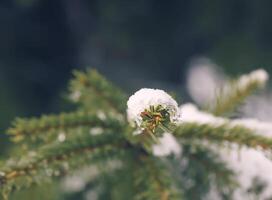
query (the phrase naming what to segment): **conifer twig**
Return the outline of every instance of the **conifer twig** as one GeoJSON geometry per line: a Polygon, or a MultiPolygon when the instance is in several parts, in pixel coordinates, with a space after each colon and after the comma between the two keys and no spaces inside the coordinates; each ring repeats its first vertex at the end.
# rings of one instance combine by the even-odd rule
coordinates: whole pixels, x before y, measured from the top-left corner
{"type": "Polygon", "coordinates": [[[202,193],[197,191],[209,191],[215,184],[217,189],[221,196],[231,197],[231,194],[234,188],[238,186],[238,184],[235,179],[235,173],[230,169],[226,165],[215,152],[201,144],[183,141],[181,139],[182,147],[182,157],[177,159],[172,159],[171,165],[173,169],[172,170],[179,181],[180,188],[187,187],[184,191],[184,196],[188,199],[202,199],[202,193]],[[186,184],[188,180],[197,180],[197,182],[189,186],[186,184]],[[183,162],[183,158],[186,162],[186,166],[181,166],[180,162],[183,162]]]}
{"type": "Polygon", "coordinates": [[[127,98],[125,94],[111,83],[107,81],[104,77],[95,70],[87,70],[87,72],[83,73],[79,71],[75,71],[74,74],[75,78],[70,82],[70,88],[71,98],[74,102],[79,103],[86,108],[90,108],[97,109],[97,105],[102,105],[99,107],[104,108],[108,107],[108,108],[118,112],[123,113],[126,109],[125,103],[127,98]]]}
{"type": "Polygon", "coordinates": [[[219,126],[208,124],[188,123],[184,123],[175,130],[173,134],[178,138],[191,139],[202,139],[200,140],[206,139],[209,141],[218,142],[220,143],[225,141],[228,142],[235,143],[239,145],[243,145],[254,148],[259,147],[265,150],[272,150],[272,139],[259,135],[255,134],[253,130],[237,125],[235,126],[227,124],[217,125],[219,126]]]}
{"type": "Polygon", "coordinates": [[[210,112],[217,116],[222,116],[228,114],[229,114],[234,111],[239,105],[245,101],[245,99],[258,89],[264,87],[265,84],[268,79],[268,75],[266,71],[260,69],[254,71],[249,74],[243,75],[239,78],[236,80],[230,81],[217,91],[216,97],[214,105],[211,105],[210,112]]]}
{"type": "Polygon", "coordinates": [[[8,129],[7,133],[12,136],[12,140],[16,142],[21,141],[25,139],[32,139],[40,137],[46,137],[45,135],[51,131],[58,130],[66,130],[75,128],[80,127],[91,127],[95,126],[98,127],[116,129],[120,129],[121,125],[121,121],[111,116],[109,116],[103,113],[90,113],[82,111],[78,111],[73,113],[62,113],[59,115],[45,115],[40,118],[25,119],[19,118],[15,120],[12,128],[8,129]],[[99,116],[102,114],[104,116],[99,116]]]}
{"type": "Polygon", "coordinates": [[[137,194],[135,198],[137,200],[153,199],[162,200],[175,200],[182,199],[182,195],[178,192],[177,193],[177,189],[173,187],[173,184],[171,178],[168,173],[167,168],[165,168],[161,165],[159,165],[158,161],[152,158],[142,155],[137,160],[139,166],[137,165],[137,169],[133,170],[135,171],[135,186],[137,190],[137,194]]]}
{"type": "Polygon", "coordinates": [[[34,178],[41,176],[41,179],[45,179],[52,176],[59,176],[64,175],[70,170],[81,167],[83,165],[89,164],[89,159],[93,160],[95,158],[98,160],[102,160],[111,157],[115,154],[119,155],[123,153],[122,149],[126,147],[126,142],[123,141],[121,135],[111,133],[106,136],[99,136],[91,137],[87,134],[73,137],[63,143],[57,142],[43,146],[35,152],[30,152],[30,154],[20,157],[20,159],[12,159],[3,166],[1,167],[0,188],[2,192],[6,192],[15,187],[19,187],[19,186],[23,179],[23,185],[26,187],[31,184],[40,180],[39,178],[34,178]],[[63,167],[63,163],[68,163],[67,167],[63,167]],[[53,174],[48,174],[49,169],[53,174]],[[59,172],[54,175],[54,171],[59,172]]]}

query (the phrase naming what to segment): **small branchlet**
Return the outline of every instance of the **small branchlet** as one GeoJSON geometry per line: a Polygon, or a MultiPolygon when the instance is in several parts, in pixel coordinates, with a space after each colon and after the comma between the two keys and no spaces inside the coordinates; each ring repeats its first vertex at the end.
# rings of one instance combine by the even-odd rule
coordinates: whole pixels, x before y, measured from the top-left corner
{"type": "Polygon", "coordinates": [[[242,103],[246,100],[246,98],[259,89],[264,87],[265,83],[266,82],[268,78],[268,73],[263,70],[256,70],[247,75],[242,76],[236,80],[234,80],[230,81],[223,86],[223,87],[218,89],[215,99],[215,102],[210,106],[211,107],[207,110],[217,116],[221,116],[230,114],[231,113],[242,103]]]}
{"type": "Polygon", "coordinates": [[[209,124],[188,123],[184,123],[178,127],[173,133],[176,137],[186,139],[192,139],[201,140],[205,139],[212,142],[221,143],[226,142],[235,143],[239,145],[244,145],[248,147],[255,148],[259,147],[265,150],[272,150],[272,139],[259,135],[255,134],[253,130],[238,125],[232,126],[226,123],[218,126],[209,124]]]}
{"type": "Polygon", "coordinates": [[[102,108],[108,110],[112,110],[121,113],[125,113],[126,107],[125,103],[128,97],[118,88],[114,86],[95,70],[88,70],[84,73],[79,71],[75,71],[74,74],[75,78],[70,82],[69,91],[70,89],[70,99],[74,102],[79,104],[81,109],[95,110],[99,108],[100,109],[102,108]]]}
{"type": "Polygon", "coordinates": [[[213,150],[206,146],[201,144],[187,141],[180,139],[183,149],[181,158],[177,158],[169,159],[171,163],[171,167],[170,171],[173,171],[178,182],[179,187],[183,189],[185,199],[203,199],[203,190],[207,193],[212,189],[210,188],[216,187],[218,194],[223,199],[231,199],[232,194],[233,190],[239,186],[235,177],[236,174],[229,168],[213,150]],[[179,163],[183,163],[187,163],[182,165],[179,163]]]}
{"type": "Polygon", "coordinates": [[[155,133],[159,133],[167,131],[171,131],[169,127],[170,127],[171,122],[170,118],[170,114],[168,110],[160,105],[156,106],[150,106],[149,109],[145,109],[140,115],[142,117],[142,121],[141,128],[150,131],[154,134],[155,133]]]}
{"type": "Polygon", "coordinates": [[[96,127],[100,127],[104,129],[110,128],[110,129],[118,131],[123,125],[121,120],[116,119],[116,115],[108,115],[101,111],[95,113],[83,111],[78,111],[76,112],[66,113],[62,113],[59,115],[45,115],[40,118],[24,119],[19,118],[14,121],[13,127],[8,130],[7,133],[12,136],[12,140],[15,142],[21,142],[26,139],[29,140],[34,141],[38,139],[48,140],[52,137],[55,139],[58,135],[60,131],[70,131],[79,128],[85,127],[89,128],[96,127]]]}
{"type": "Polygon", "coordinates": [[[136,200],[154,199],[161,200],[175,200],[182,199],[182,195],[173,183],[173,177],[171,177],[171,174],[163,164],[161,161],[151,157],[142,156],[137,159],[137,167],[134,171],[135,181],[135,186],[137,190],[137,194],[135,197],[136,200]]]}

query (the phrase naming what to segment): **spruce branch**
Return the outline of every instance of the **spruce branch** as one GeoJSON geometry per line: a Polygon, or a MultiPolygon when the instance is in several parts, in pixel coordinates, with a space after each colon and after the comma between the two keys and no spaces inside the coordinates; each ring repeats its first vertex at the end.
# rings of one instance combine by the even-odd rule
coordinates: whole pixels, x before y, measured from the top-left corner
{"type": "Polygon", "coordinates": [[[236,83],[236,82],[229,83],[228,88],[231,91],[226,92],[226,89],[220,89],[218,93],[217,94],[214,107],[210,110],[210,112],[217,116],[220,116],[227,115],[234,111],[237,107],[243,103],[248,96],[258,89],[258,83],[253,81],[252,83],[248,85],[244,88],[240,88],[236,83]]]}
{"type": "MultiPolygon", "coordinates": [[[[124,166],[123,165],[119,168],[115,168],[111,169],[111,167],[106,166],[111,163],[103,162],[104,166],[101,168],[99,168],[99,174],[96,176],[88,180],[84,180],[85,184],[84,188],[81,189],[83,190],[72,192],[68,190],[64,196],[69,198],[63,198],[66,199],[86,199],[86,191],[91,191],[95,193],[96,193],[97,199],[102,199],[123,200],[132,199],[132,195],[130,194],[131,188],[131,184],[129,184],[131,171],[128,171],[124,170],[124,166]],[[125,192],[120,192],[122,191],[127,191],[125,192]],[[126,174],[125,176],[123,175],[126,174]]],[[[87,176],[86,172],[85,173],[87,176]]]]}
{"type": "Polygon", "coordinates": [[[169,200],[182,199],[182,195],[174,185],[171,177],[166,167],[162,165],[161,161],[152,157],[148,157],[143,155],[137,159],[138,164],[134,170],[134,179],[135,184],[136,192],[135,200],[169,200]]]}
{"type": "Polygon", "coordinates": [[[98,191],[99,199],[126,200],[130,199],[134,199],[133,182],[134,182],[133,175],[133,170],[135,162],[133,159],[136,152],[137,151],[133,150],[125,155],[127,155],[128,156],[124,156],[122,160],[122,168],[120,168],[110,173],[105,173],[101,175],[98,181],[99,183],[98,188],[99,186],[100,191],[98,191]]]}
{"type": "Polygon", "coordinates": [[[235,143],[239,145],[244,145],[253,148],[261,147],[264,150],[272,150],[272,139],[270,138],[255,134],[253,130],[238,125],[232,126],[228,124],[218,125],[219,126],[208,124],[188,123],[184,123],[175,130],[173,134],[178,138],[189,139],[207,139],[205,140],[221,143],[226,141],[227,142],[235,143]]]}
{"type": "Polygon", "coordinates": [[[123,139],[121,134],[108,133],[106,138],[104,135],[92,137],[87,134],[76,136],[64,142],[55,142],[44,146],[40,148],[35,152],[28,152],[30,153],[17,159],[8,160],[5,165],[1,167],[0,187],[3,194],[9,193],[14,190],[29,186],[34,183],[40,183],[55,176],[59,176],[67,174],[71,170],[81,167],[82,165],[91,164],[88,162],[95,159],[100,160],[114,156],[116,154],[120,155],[124,153],[123,149],[127,146],[123,139]]]}
{"type": "Polygon", "coordinates": [[[26,139],[34,141],[39,138],[42,139],[47,139],[50,134],[56,135],[61,130],[65,131],[77,128],[88,127],[90,128],[93,127],[109,128],[113,130],[119,130],[123,123],[115,116],[106,114],[102,112],[95,113],[84,111],[75,111],[77,112],[66,113],[62,113],[59,115],[45,115],[39,118],[25,119],[19,118],[14,121],[12,126],[7,132],[12,138],[13,142],[18,142],[26,139]]]}
{"type": "Polygon", "coordinates": [[[250,73],[251,74],[244,75],[239,78],[236,80],[232,80],[227,83],[222,87],[218,89],[215,99],[214,105],[210,106],[208,110],[212,113],[217,116],[221,116],[230,114],[231,113],[240,105],[245,101],[247,97],[251,95],[252,93],[261,88],[263,88],[268,78],[268,73],[263,70],[257,70],[250,73]]]}
{"type": "MultiPolygon", "coordinates": [[[[130,97],[127,103],[127,120],[125,120],[126,102],[126,95],[110,83],[94,70],[89,70],[85,73],[75,71],[75,77],[70,84],[71,99],[79,105],[78,110],[74,112],[43,116],[39,118],[23,119],[17,119],[8,131],[13,141],[20,142],[27,147],[21,151],[21,158],[12,158],[0,165],[0,190],[4,197],[14,190],[49,181],[56,177],[61,177],[77,170],[81,170],[83,166],[91,165],[105,167],[104,174],[100,173],[97,180],[89,180],[89,187],[97,184],[102,184],[107,192],[98,198],[108,199],[165,200],[185,199],[189,198],[202,199],[201,194],[206,194],[214,182],[218,187],[222,198],[229,198],[233,181],[233,173],[225,167],[224,163],[216,159],[215,154],[202,146],[194,146],[203,140],[218,143],[229,142],[254,148],[258,147],[267,150],[272,150],[272,139],[255,134],[253,130],[231,123],[225,123],[220,125],[192,123],[184,122],[180,124],[180,115],[177,102],[163,90],[145,88],[138,91],[130,97]],[[170,157],[170,152],[163,158],[154,157],[154,145],[158,142],[157,137],[163,136],[164,132],[173,133],[183,146],[183,156],[188,160],[186,168],[174,169],[181,165],[168,162],[170,157]],[[116,158],[121,164],[119,169],[113,172],[107,165],[112,158],[116,158]],[[188,179],[200,182],[202,187],[198,185],[191,187],[185,184],[188,179]],[[177,178],[182,178],[179,184],[177,178]],[[119,194],[126,190],[125,194],[119,194]],[[194,194],[195,190],[200,194],[194,194]]],[[[261,81],[253,75],[247,77],[242,81],[231,83],[222,91],[212,112],[218,115],[222,115],[233,110],[253,91],[262,86],[267,77],[263,76],[261,81]]],[[[259,70],[258,75],[263,74],[259,70]]],[[[172,144],[168,141],[166,145],[172,144]]]]}
{"type": "Polygon", "coordinates": [[[216,153],[209,148],[201,144],[197,144],[190,142],[186,142],[181,140],[182,148],[182,157],[178,158],[170,158],[171,165],[170,166],[170,170],[173,171],[174,176],[178,181],[178,185],[183,191],[185,199],[190,199],[199,200],[203,199],[203,194],[208,193],[214,185],[222,198],[223,199],[231,199],[232,192],[238,185],[235,179],[235,173],[226,166],[226,163],[223,162],[216,153]]]}
{"type": "Polygon", "coordinates": [[[114,86],[95,70],[88,70],[84,73],[79,71],[75,71],[74,74],[75,78],[70,82],[70,96],[73,102],[81,104],[82,108],[94,109],[101,108],[105,109],[107,108],[117,112],[124,113],[126,109],[125,103],[127,99],[126,95],[118,88],[114,86]]]}

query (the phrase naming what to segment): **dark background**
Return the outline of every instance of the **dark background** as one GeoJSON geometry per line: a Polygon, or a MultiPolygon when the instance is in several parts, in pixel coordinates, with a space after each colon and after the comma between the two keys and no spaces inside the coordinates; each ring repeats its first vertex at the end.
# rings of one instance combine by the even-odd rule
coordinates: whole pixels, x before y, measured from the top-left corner
{"type": "MultiPolygon", "coordinates": [[[[9,125],[11,120],[17,116],[25,117],[45,113],[57,112],[67,107],[63,97],[73,69],[81,69],[93,66],[128,93],[142,87],[156,87],[183,92],[188,64],[192,58],[202,56],[208,57],[223,67],[225,72],[232,74],[243,73],[259,67],[272,71],[272,34],[271,18],[272,1],[266,0],[260,1],[238,0],[174,0],[170,1],[162,0],[59,0],[0,0],[0,128],[2,133],[9,125]]],[[[7,141],[3,133],[1,142],[7,141]]]]}

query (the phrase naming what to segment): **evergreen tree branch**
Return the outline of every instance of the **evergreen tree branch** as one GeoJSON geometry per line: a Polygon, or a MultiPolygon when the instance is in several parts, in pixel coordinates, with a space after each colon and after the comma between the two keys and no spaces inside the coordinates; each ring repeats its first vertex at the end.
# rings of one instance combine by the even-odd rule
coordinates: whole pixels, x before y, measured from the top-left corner
{"type": "Polygon", "coordinates": [[[54,176],[59,176],[64,175],[71,170],[78,168],[84,165],[88,164],[89,160],[102,160],[116,154],[120,155],[124,153],[123,149],[127,146],[122,137],[121,134],[108,133],[106,138],[105,135],[92,137],[87,134],[76,136],[64,142],[56,142],[44,146],[40,148],[35,152],[31,152],[27,155],[23,156],[18,160],[14,159],[7,161],[3,167],[1,167],[0,187],[3,194],[9,193],[14,189],[20,189],[20,187],[25,187],[29,186],[33,183],[38,183],[51,178],[54,176]]]}
{"type": "Polygon", "coordinates": [[[120,192],[120,188],[118,188],[118,194],[115,190],[115,188],[117,184],[122,184],[126,186],[127,182],[120,182],[125,180],[121,178],[125,178],[124,174],[123,167],[119,169],[111,169],[110,170],[108,166],[105,166],[109,163],[104,163],[104,168],[106,169],[102,169],[98,172],[100,172],[97,176],[90,179],[85,182],[85,186],[81,190],[73,192],[72,192],[68,190],[64,192],[64,199],[86,199],[86,191],[91,191],[95,192],[97,197],[96,199],[102,199],[100,200],[109,199],[123,200],[132,199],[130,198],[119,198],[120,196],[125,195],[127,191],[124,187],[122,188],[124,192],[120,192]],[[117,198],[114,196],[118,196],[118,198],[117,198]],[[118,174],[118,178],[116,177],[118,174]]]}
{"type": "Polygon", "coordinates": [[[217,155],[210,149],[201,144],[196,143],[181,141],[182,145],[182,156],[179,158],[169,158],[171,164],[170,169],[173,173],[175,178],[178,179],[178,185],[183,191],[185,199],[201,200],[204,196],[208,194],[213,186],[215,186],[220,196],[224,199],[231,199],[232,192],[238,185],[234,178],[234,173],[232,170],[228,169],[225,163],[219,159],[218,155],[217,155]]]}
{"type": "Polygon", "coordinates": [[[25,119],[19,118],[15,120],[11,128],[6,132],[11,136],[13,141],[18,142],[23,140],[28,139],[34,140],[38,138],[48,138],[50,133],[56,134],[60,130],[69,130],[80,127],[94,127],[109,128],[113,130],[119,130],[122,125],[120,120],[114,116],[110,115],[106,115],[105,113],[101,112],[97,114],[84,111],[78,111],[73,113],[62,113],[59,115],[46,115],[39,118],[25,119]]]}
{"type": "Polygon", "coordinates": [[[228,142],[235,143],[239,145],[244,145],[253,148],[261,147],[264,150],[272,150],[272,139],[259,135],[255,134],[253,130],[238,125],[234,126],[230,126],[229,124],[225,124],[217,126],[209,124],[186,123],[184,123],[175,130],[173,134],[178,138],[189,139],[201,139],[201,140],[205,139],[209,141],[218,142],[220,143],[225,141],[228,142]]]}
{"type": "Polygon", "coordinates": [[[244,102],[247,97],[257,90],[259,86],[257,82],[253,82],[245,87],[246,88],[241,88],[234,82],[229,84],[228,89],[231,91],[226,92],[226,90],[222,89],[217,94],[215,103],[214,107],[210,110],[210,112],[217,116],[222,116],[227,115],[231,113],[240,105],[244,102]]]}
{"type": "Polygon", "coordinates": [[[87,72],[85,73],[79,71],[75,71],[74,74],[75,78],[70,82],[70,91],[71,95],[70,96],[73,101],[80,104],[83,108],[94,109],[102,108],[105,109],[110,109],[117,112],[124,113],[126,109],[125,103],[127,99],[127,96],[111,83],[109,82],[101,75],[95,70],[87,70],[87,72]]]}
{"type": "Polygon", "coordinates": [[[241,76],[240,78],[236,80],[230,81],[227,83],[221,88],[219,90],[216,95],[216,98],[214,104],[209,109],[210,112],[217,116],[220,116],[227,115],[233,112],[240,105],[245,101],[247,97],[257,90],[264,87],[266,81],[267,81],[268,77],[267,73],[263,70],[257,70],[255,71],[254,71],[249,74],[241,76]]]}
{"type": "Polygon", "coordinates": [[[128,156],[124,156],[122,160],[123,165],[121,166],[123,167],[118,170],[116,170],[111,173],[106,173],[102,176],[101,176],[99,180],[102,185],[98,199],[105,200],[103,199],[119,200],[123,200],[134,199],[133,186],[134,181],[133,176],[132,170],[133,170],[135,160],[133,160],[133,156],[136,152],[137,151],[133,150],[131,152],[126,155],[128,156]]]}
{"type": "Polygon", "coordinates": [[[160,161],[154,158],[145,156],[140,156],[137,161],[138,164],[134,170],[135,182],[135,186],[137,190],[136,193],[135,200],[169,200],[182,199],[182,195],[178,192],[177,188],[175,188],[171,178],[167,170],[160,161]]]}

